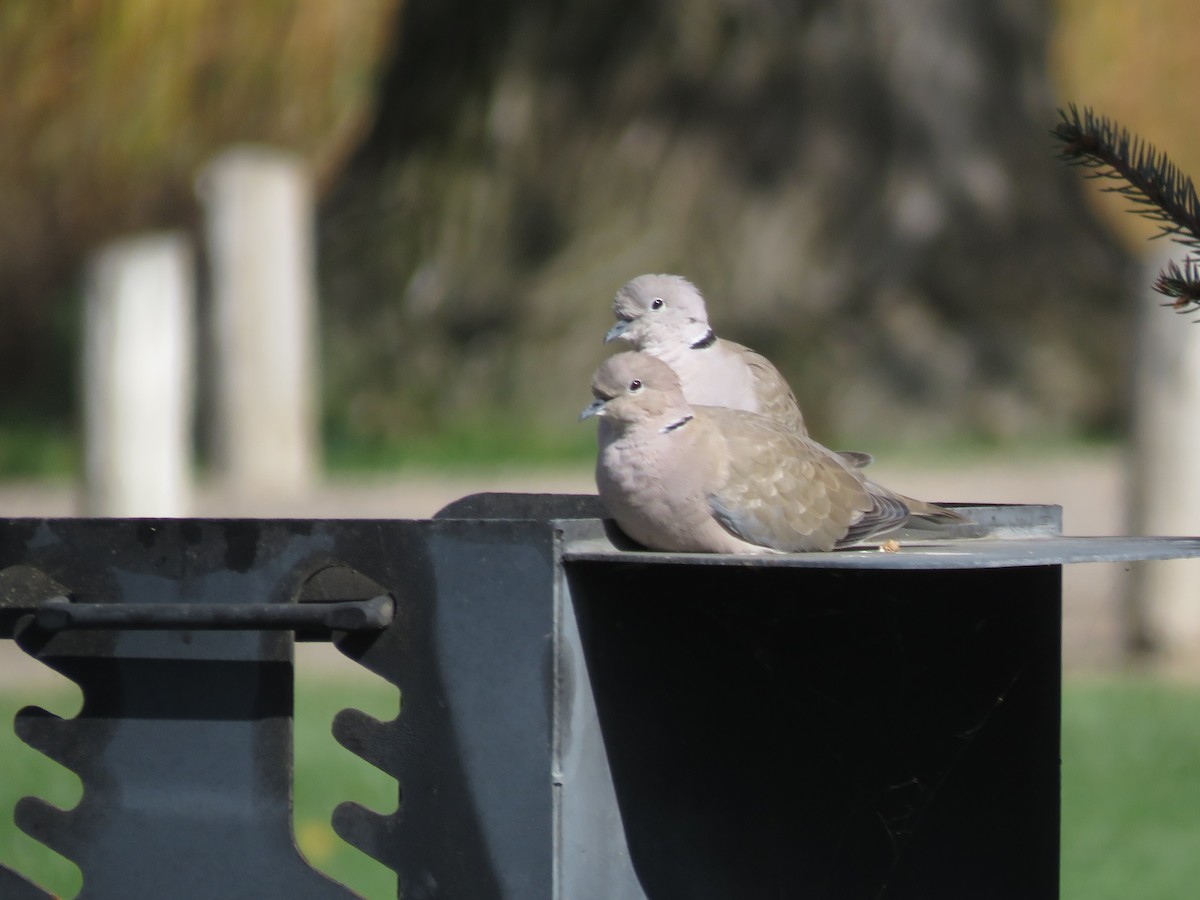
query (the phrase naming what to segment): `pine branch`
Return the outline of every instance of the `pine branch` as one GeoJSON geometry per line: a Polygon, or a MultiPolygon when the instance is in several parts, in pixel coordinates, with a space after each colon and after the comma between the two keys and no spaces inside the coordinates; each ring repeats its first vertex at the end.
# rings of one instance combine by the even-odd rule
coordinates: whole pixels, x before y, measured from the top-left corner
{"type": "Polygon", "coordinates": [[[1200,260],[1190,257],[1186,261],[1182,269],[1174,262],[1170,262],[1166,271],[1160,273],[1153,286],[1155,290],[1171,299],[1169,305],[1177,311],[1183,313],[1193,312],[1200,309],[1200,260]]]}
{"type": "Polygon", "coordinates": [[[1124,181],[1121,185],[1104,189],[1127,196],[1138,205],[1130,211],[1160,223],[1162,234],[1191,247],[1200,249],[1200,199],[1191,179],[1181,173],[1166,155],[1106,117],[1096,117],[1089,107],[1081,112],[1072,104],[1067,112],[1058,110],[1062,120],[1051,134],[1064,145],[1059,158],[1070,164],[1095,170],[1090,176],[1124,181]]]}
{"type": "MultiPolygon", "coordinates": [[[[1067,113],[1059,108],[1060,122],[1051,134],[1064,145],[1059,157],[1065,162],[1094,170],[1089,176],[1113,179],[1124,183],[1103,190],[1122,194],[1138,204],[1130,211],[1157,222],[1161,231],[1156,237],[1166,236],[1194,250],[1200,250],[1200,199],[1190,178],[1182,174],[1167,156],[1106,117],[1096,117],[1090,108],[1085,107],[1081,113],[1073,103],[1067,113]]],[[[1182,268],[1172,261],[1160,274],[1152,287],[1170,299],[1169,306],[1182,313],[1200,310],[1200,259],[1189,255],[1182,268]]]]}

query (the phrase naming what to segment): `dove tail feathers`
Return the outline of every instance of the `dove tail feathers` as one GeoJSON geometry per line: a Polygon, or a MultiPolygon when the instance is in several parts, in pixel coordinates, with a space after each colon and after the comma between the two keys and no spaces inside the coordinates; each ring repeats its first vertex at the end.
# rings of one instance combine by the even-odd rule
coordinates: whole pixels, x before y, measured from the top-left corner
{"type": "Polygon", "coordinates": [[[967,524],[971,522],[969,518],[956,511],[940,505],[903,496],[899,497],[909,509],[910,516],[922,519],[939,524],[967,524]]]}

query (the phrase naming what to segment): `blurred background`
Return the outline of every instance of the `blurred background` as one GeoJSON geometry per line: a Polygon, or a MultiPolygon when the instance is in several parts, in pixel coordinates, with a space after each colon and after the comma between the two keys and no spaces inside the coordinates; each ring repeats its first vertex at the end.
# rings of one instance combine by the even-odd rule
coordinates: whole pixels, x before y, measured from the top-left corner
{"type": "MultiPolygon", "coordinates": [[[[1200,403],[1195,326],[1159,307],[1148,287],[1170,246],[1145,241],[1154,230],[1058,161],[1049,134],[1066,102],[1092,105],[1168,152],[1186,173],[1200,172],[1189,35],[1200,38],[1200,24],[1184,0],[911,0],[573,0],[177,0],[5,1],[0,14],[0,514],[424,516],[473,489],[589,491],[593,429],[576,425],[619,285],[643,271],[684,273],[704,290],[718,332],[767,354],[790,379],[818,440],[874,452],[879,481],[937,500],[1061,503],[1072,534],[1198,533],[1200,485],[1179,461],[1195,447],[1186,403],[1200,403]]],[[[1200,669],[1200,576],[1191,562],[1140,568],[1092,566],[1067,570],[1066,664],[1078,678],[1081,746],[1126,731],[1132,758],[1166,718],[1133,726],[1113,716],[1200,702],[1189,677],[1200,669]],[[1189,687],[1102,682],[1118,671],[1188,677],[1189,687]]],[[[1110,877],[1087,883],[1095,855],[1138,840],[1119,830],[1086,835],[1066,896],[1128,896],[1110,877]]],[[[1145,846],[1162,852],[1161,821],[1151,821],[1145,846]]],[[[1177,860],[1167,868],[1186,884],[1200,873],[1177,860]]],[[[1071,806],[1068,822],[1098,818],[1071,806]]]]}

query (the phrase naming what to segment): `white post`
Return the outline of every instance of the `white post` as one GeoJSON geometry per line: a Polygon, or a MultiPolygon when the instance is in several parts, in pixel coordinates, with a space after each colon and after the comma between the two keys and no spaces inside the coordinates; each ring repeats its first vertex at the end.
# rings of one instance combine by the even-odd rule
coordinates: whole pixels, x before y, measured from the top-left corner
{"type": "Polygon", "coordinates": [[[310,173],[298,157],[268,148],[236,147],[215,158],[200,177],[199,192],[205,209],[207,242],[212,278],[214,462],[229,486],[250,496],[288,496],[309,489],[317,468],[315,316],[314,205],[310,173]]]}
{"type": "Polygon", "coordinates": [[[187,514],[191,496],[194,339],[194,260],[187,238],[174,232],[133,237],[104,247],[91,259],[87,274],[83,374],[85,453],[84,511],[90,516],[181,516],[187,514]]]}
{"type": "MultiPolygon", "coordinates": [[[[1200,450],[1200,323],[1193,322],[1195,315],[1179,315],[1161,305],[1166,299],[1148,287],[1172,256],[1179,261],[1184,252],[1176,245],[1163,241],[1161,251],[1148,261],[1142,281],[1148,286],[1138,303],[1133,405],[1133,434],[1130,479],[1132,532],[1147,535],[1200,535],[1200,468],[1189,462],[1200,450]]],[[[1132,651],[1157,650],[1167,666],[1194,664],[1200,647],[1200,560],[1176,560],[1139,563],[1132,567],[1126,617],[1128,645],[1132,651]]]]}

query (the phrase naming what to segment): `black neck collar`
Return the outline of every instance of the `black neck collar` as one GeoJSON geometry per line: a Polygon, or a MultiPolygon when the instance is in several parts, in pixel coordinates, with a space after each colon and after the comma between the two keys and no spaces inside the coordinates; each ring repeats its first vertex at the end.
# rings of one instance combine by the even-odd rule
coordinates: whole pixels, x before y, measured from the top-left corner
{"type": "Polygon", "coordinates": [[[661,429],[661,433],[669,433],[684,426],[693,419],[693,415],[687,415],[679,420],[666,426],[661,429]]]}
{"type": "Polygon", "coordinates": [[[716,344],[717,338],[713,330],[710,328],[705,336],[696,342],[690,345],[690,348],[695,350],[708,348],[716,344]]]}

